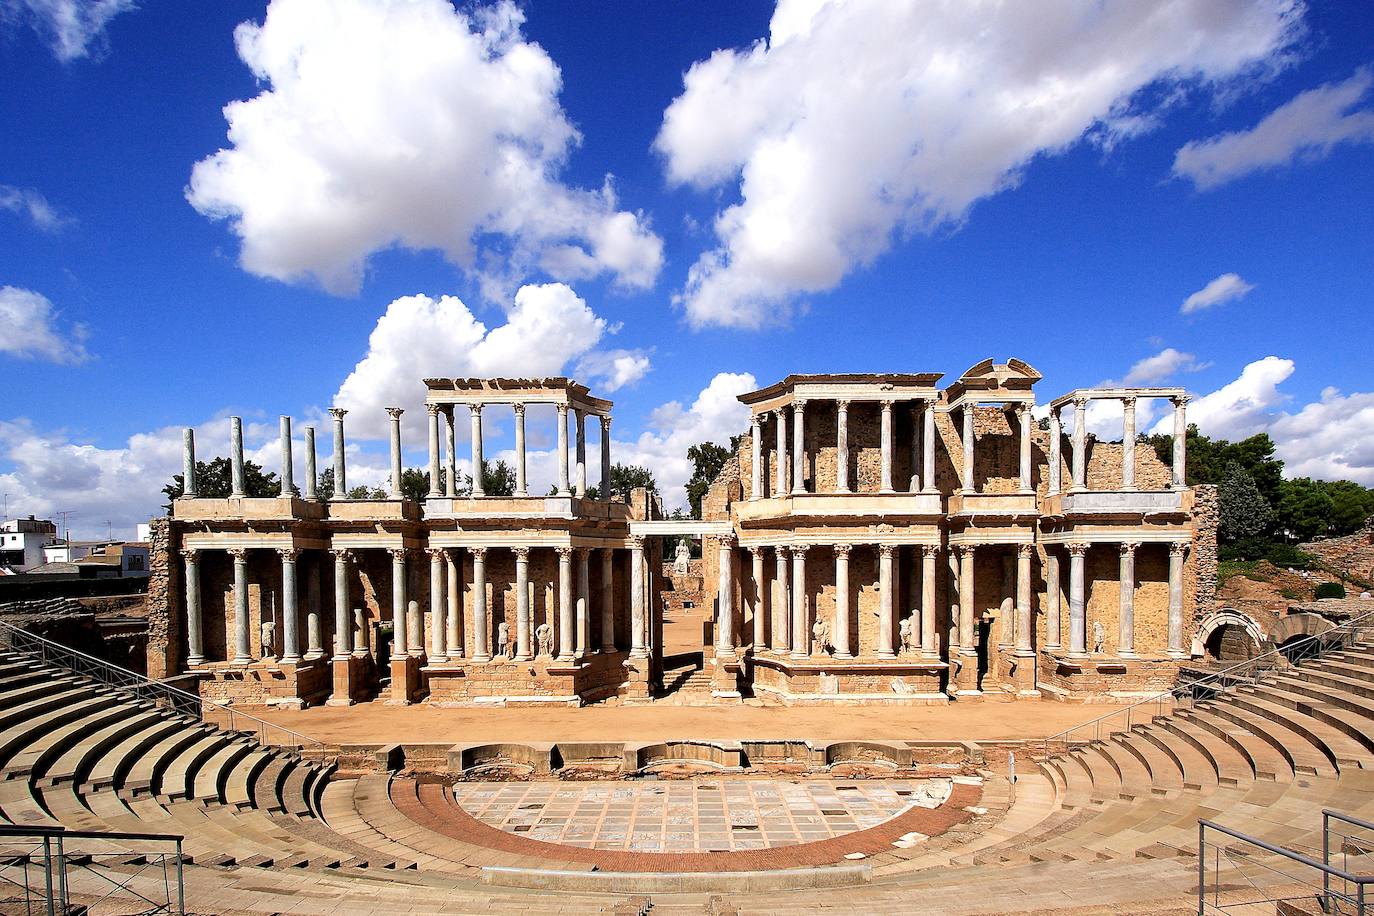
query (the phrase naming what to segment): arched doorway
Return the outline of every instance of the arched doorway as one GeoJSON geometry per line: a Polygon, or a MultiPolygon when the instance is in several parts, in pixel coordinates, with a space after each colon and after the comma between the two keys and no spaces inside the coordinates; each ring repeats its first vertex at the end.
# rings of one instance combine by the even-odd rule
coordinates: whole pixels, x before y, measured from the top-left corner
{"type": "Polygon", "coordinates": [[[1193,655],[1202,657],[1211,662],[1226,664],[1241,662],[1259,655],[1264,651],[1265,637],[1258,624],[1251,618],[1233,609],[1225,609],[1208,617],[1200,626],[1193,642],[1193,655]]]}

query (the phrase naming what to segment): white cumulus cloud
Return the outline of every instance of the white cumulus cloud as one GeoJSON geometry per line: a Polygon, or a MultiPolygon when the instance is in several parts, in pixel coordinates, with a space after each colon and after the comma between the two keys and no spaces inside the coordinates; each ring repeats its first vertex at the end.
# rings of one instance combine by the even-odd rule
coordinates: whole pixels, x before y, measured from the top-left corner
{"type": "Polygon", "coordinates": [[[1199,362],[1194,354],[1180,351],[1174,348],[1166,348],[1158,353],[1140,360],[1133,365],[1123,380],[1123,384],[1130,386],[1142,386],[1153,385],[1166,380],[1182,372],[1197,372],[1211,364],[1199,362]]]}
{"type": "Polygon", "coordinates": [[[754,328],[786,318],[800,296],[834,288],[847,273],[881,255],[897,233],[958,225],[976,201],[1018,184],[1023,168],[1037,156],[1060,153],[1087,136],[1105,145],[1146,129],[1183,87],[1210,86],[1276,63],[1301,29],[1301,6],[1292,0],[1181,0],[1171,3],[922,3],[915,0],[779,0],[768,37],[743,50],[719,50],[686,72],[683,93],[668,106],[656,143],[671,181],[706,188],[738,181],[739,200],[718,213],[714,224],[717,246],[699,256],[678,298],[691,324],[754,328]]]}
{"type": "Polygon", "coordinates": [[[118,14],[135,8],[135,0],[0,0],[0,21],[28,21],[39,34],[47,41],[58,60],[65,63],[86,57],[102,48],[108,23],[118,14]]]}
{"type": "Polygon", "coordinates": [[[236,50],[265,88],[256,97],[226,105],[230,146],[195,164],[186,197],[204,215],[228,220],[242,243],[241,264],[252,273],[292,283],[311,276],[334,293],[357,291],[369,256],[386,248],[436,249],[457,266],[478,271],[490,296],[507,290],[536,266],[560,280],[608,273],[626,287],[652,286],[662,263],[662,242],[641,215],[620,210],[610,179],[594,191],[567,186],[558,177],[579,136],[560,105],[561,71],[545,51],[522,36],[523,13],[508,1],[462,13],[447,0],[273,0],[262,23],[245,22],[235,30],[236,50]]]}
{"type": "Polygon", "coordinates": [[[599,379],[601,391],[609,393],[637,382],[651,369],[651,360],[646,352],[639,350],[616,349],[602,352],[594,352],[581,359],[577,366],[577,373],[584,378],[599,379]]]}
{"type": "Polygon", "coordinates": [[[4,185],[0,185],[0,209],[27,216],[38,229],[47,232],[55,232],[70,221],[58,213],[41,193],[35,190],[4,185]]]}
{"type": "Polygon", "coordinates": [[[86,328],[80,323],[61,326],[58,313],[49,299],[37,292],[10,286],[0,287],[0,353],[26,359],[34,359],[63,364],[78,364],[91,358],[84,344],[87,334],[86,328]]]}
{"type": "Polygon", "coordinates": [[[1249,283],[1235,273],[1226,273],[1218,276],[1201,289],[1194,292],[1187,297],[1180,307],[1180,314],[1192,314],[1222,304],[1241,299],[1254,289],[1254,285],[1249,283]]]}
{"type": "Polygon", "coordinates": [[[1318,159],[1325,157],[1340,143],[1374,143],[1374,109],[1351,110],[1366,100],[1374,81],[1374,71],[1362,67],[1346,81],[1328,84],[1303,92],[1265,117],[1251,129],[1227,133],[1207,139],[1188,143],[1176,152],[1173,174],[1191,180],[1199,190],[1208,190],[1256,171],[1281,167],[1299,158],[1318,159]]]}

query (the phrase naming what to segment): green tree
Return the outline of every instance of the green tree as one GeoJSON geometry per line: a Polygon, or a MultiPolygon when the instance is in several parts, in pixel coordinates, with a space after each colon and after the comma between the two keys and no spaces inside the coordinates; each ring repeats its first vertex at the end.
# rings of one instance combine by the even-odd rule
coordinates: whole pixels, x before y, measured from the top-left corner
{"type": "MultiPolygon", "coordinates": [[[[651,472],[647,468],[616,463],[611,467],[610,482],[610,493],[613,500],[628,502],[630,492],[637,487],[643,487],[653,494],[657,493],[657,484],[651,472]]],[[[601,499],[602,497],[599,487],[588,487],[588,498],[601,499]]]]}
{"type": "MultiPolygon", "coordinates": [[[[515,493],[516,477],[515,470],[503,460],[499,459],[495,461],[483,461],[483,488],[485,496],[511,496],[515,493]]],[[[472,476],[465,474],[463,483],[458,492],[460,496],[469,497],[472,493],[472,476]]],[[[427,485],[429,475],[425,474],[425,481],[427,485]]]]}
{"type": "Polygon", "coordinates": [[[740,436],[733,436],[728,449],[709,441],[689,447],[687,455],[693,466],[693,472],[685,487],[692,518],[700,519],[701,515],[701,503],[710,486],[728,461],[737,451],[740,436]]]}
{"type": "MultiPolygon", "coordinates": [[[[197,495],[201,497],[228,498],[232,490],[232,468],[230,459],[222,456],[207,462],[196,462],[197,495]]],[[[245,494],[250,497],[273,497],[281,495],[281,486],[274,472],[264,472],[261,466],[250,460],[244,461],[245,494]]],[[[169,502],[163,509],[170,512],[170,503],[184,494],[184,476],[177,473],[162,489],[169,502]]]]}
{"type": "Polygon", "coordinates": [[[1374,511],[1374,491],[1348,480],[1325,481],[1308,478],[1295,478],[1283,482],[1280,501],[1277,507],[1280,529],[1289,539],[1297,541],[1309,541],[1315,538],[1346,535],[1359,530],[1374,511]]]}
{"type": "MultiPolygon", "coordinates": [[[[1187,430],[1185,480],[1189,486],[1201,484],[1221,484],[1227,472],[1227,465],[1233,461],[1239,463],[1271,506],[1277,505],[1281,497],[1283,462],[1274,458],[1275,446],[1268,434],[1262,433],[1234,443],[1223,439],[1212,439],[1200,433],[1195,424],[1190,424],[1187,430]]],[[[1173,450],[1173,437],[1166,434],[1157,434],[1145,438],[1162,462],[1171,465],[1173,450]]]]}
{"type": "Polygon", "coordinates": [[[1237,460],[1227,462],[1225,473],[1218,487],[1220,510],[1218,537],[1223,544],[1233,544],[1258,538],[1270,531],[1274,521],[1274,512],[1253,478],[1237,460]]]}
{"type": "MultiPolygon", "coordinates": [[[[359,485],[348,489],[346,499],[357,500],[379,500],[388,498],[387,490],[377,487],[369,487],[365,485],[359,485]]],[[[318,475],[317,494],[320,499],[327,500],[334,497],[334,474],[332,466],[318,475]]]]}

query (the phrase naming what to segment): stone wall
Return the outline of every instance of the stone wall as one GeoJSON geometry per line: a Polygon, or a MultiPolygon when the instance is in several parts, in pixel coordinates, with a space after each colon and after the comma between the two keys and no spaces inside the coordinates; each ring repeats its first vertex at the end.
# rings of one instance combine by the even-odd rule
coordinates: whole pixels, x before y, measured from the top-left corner
{"type": "Polygon", "coordinates": [[[1341,570],[1364,582],[1374,582],[1374,518],[1370,518],[1362,530],[1351,535],[1308,542],[1299,545],[1300,549],[1315,555],[1326,565],[1334,569],[1341,570]]]}
{"type": "MultiPolygon", "coordinates": [[[[1218,546],[1217,535],[1220,517],[1218,490],[1215,485],[1194,486],[1194,502],[1193,521],[1195,532],[1191,551],[1186,562],[1184,583],[1185,621],[1190,610],[1194,628],[1206,617],[1217,609],[1218,567],[1218,546]]],[[[1185,641],[1192,635],[1185,632],[1185,641]]]]}
{"type": "Polygon", "coordinates": [[[157,680],[176,675],[181,671],[185,654],[178,649],[184,644],[184,595],[180,601],[176,596],[180,589],[181,573],[173,559],[175,555],[171,525],[166,516],[153,519],[150,528],[150,572],[146,602],[147,623],[146,670],[149,678],[157,680]]]}

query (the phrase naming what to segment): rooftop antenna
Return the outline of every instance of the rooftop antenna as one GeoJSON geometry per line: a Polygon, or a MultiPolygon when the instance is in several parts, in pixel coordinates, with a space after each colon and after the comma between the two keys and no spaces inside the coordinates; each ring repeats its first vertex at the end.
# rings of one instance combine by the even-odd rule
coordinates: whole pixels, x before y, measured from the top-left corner
{"type": "Polygon", "coordinates": [[[68,521],[69,517],[76,515],[76,512],[69,510],[63,510],[56,513],[61,519],[61,527],[64,534],[63,538],[69,545],[70,541],[70,535],[68,521]]]}
{"type": "Polygon", "coordinates": [[[113,541],[112,525],[111,521],[107,519],[106,521],[107,527],[107,541],[113,541]]]}

